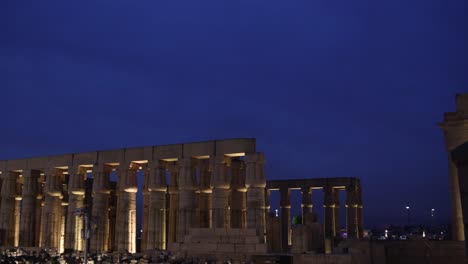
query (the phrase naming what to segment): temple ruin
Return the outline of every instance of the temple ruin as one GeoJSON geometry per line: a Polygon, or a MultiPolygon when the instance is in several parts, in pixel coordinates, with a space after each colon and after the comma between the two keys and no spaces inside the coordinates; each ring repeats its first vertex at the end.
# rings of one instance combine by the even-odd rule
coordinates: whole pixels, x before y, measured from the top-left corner
{"type": "MultiPolygon", "coordinates": [[[[302,193],[303,225],[311,221],[313,204],[311,192],[319,190],[324,192],[324,204],[314,206],[323,207],[325,215],[324,225],[318,231],[324,239],[317,242],[325,245],[336,236],[339,223],[339,191],[346,191],[347,234],[351,238],[361,238],[363,234],[361,187],[357,178],[334,178],[267,181],[264,172],[264,154],[257,151],[255,139],[229,139],[212,141],[133,148],[1,161],[0,244],[5,247],[25,247],[54,248],[61,252],[68,250],[82,251],[86,245],[82,236],[83,220],[76,212],[78,208],[86,208],[90,215],[91,227],[89,247],[91,252],[117,251],[137,252],[137,232],[141,232],[140,251],[159,249],[184,252],[188,254],[201,254],[220,253],[244,256],[272,252],[288,252],[292,247],[289,192],[299,189],[302,193]],[[269,193],[276,190],[280,192],[281,218],[270,217],[269,193]],[[142,221],[141,230],[137,230],[137,191],[143,193],[142,221]],[[137,173],[143,174],[143,189],[138,190],[137,173]],[[116,181],[111,181],[111,175],[117,177],[116,181]]],[[[304,237],[305,244],[298,248],[306,252],[311,245],[304,237]]]]}

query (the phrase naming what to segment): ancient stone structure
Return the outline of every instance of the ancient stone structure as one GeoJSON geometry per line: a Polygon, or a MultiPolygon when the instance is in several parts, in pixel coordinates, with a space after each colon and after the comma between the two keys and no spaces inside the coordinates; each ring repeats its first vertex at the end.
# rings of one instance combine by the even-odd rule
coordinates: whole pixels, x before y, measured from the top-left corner
{"type": "MultiPolygon", "coordinates": [[[[329,239],[335,237],[338,224],[339,191],[347,190],[347,219],[348,236],[352,238],[362,238],[362,205],[360,181],[355,178],[340,178],[267,181],[264,174],[264,155],[257,151],[255,139],[229,139],[225,140],[100,151],[24,159],[0,161],[0,246],[14,246],[56,248],[59,252],[89,248],[91,252],[116,251],[137,252],[137,236],[141,251],[160,249],[195,255],[209,254],[245,260],[251,254],[263,254],[269,251],[288,251],[291,244],[290,202],[289,191],[297,189],[302,191],[303,220],[306,224],[313,206],[311,192],[322,188],[325,196],[325,230],[317,232],[329,239]],[[269,193],[275,190],[281,191],[281,221],[266,217],[269,209],[269,193]],[[90,221],[91,238],[87,246],[82,236],[84,220],[76,213],[78,208],[86,208],[90,221]],[[141,229],[137,230],[137,194],[142,196],[141,229]],[[143,178],[143,188],[138,188],[138,175],[143,178]],[[280,239],[271,245],[275,234],[280,235],[280,239]]],[[[322,243],[305,237],[304,248],[322,243]]],[[[303,230],[321,229],[321,224],[313,223],[303,230]]]]}
{"type": "Polygon", "coordinates": [[[450,190],[452,206],[452,235],[454,240],[462,241],[465,240],[465,253],[468,257],[468,243],[465,239],[468,235],[468,94],[456,95],[456,112],[445,113],[444,117],[444,121],[438,125],[443,130],[445,137],[446,145],[448,152],[449,175],[450,183],[450,190]]]}
{"type": "Polygon", "coordinates": [[[182,243],[192,228],[242,228],[252,230],[259,239],[258,243],[264,243],[265,230],[265,189],[266,181],[263,171],[263,153],[256,153],[255,139],[233,139],[225,140],[102,151],[15,160],[0,161],[1,180],[0,225],[0,245],[57,248],[60,252],[66,249],[83,250],[85,245],[81,235],[83,220],[74,211],[87,205],[90,214],[92,238],[89,247],[92,252],[111,251],[124,251],[135,252],[137,233],[136,215],[137,173],[144,173],[143,202],[144,204],[141,249],[166,249],[169,243],[182,243]],[[110,174],[115,174],[118,179],[117,186],[110,181],[110,174]]]}
{"type": "MultiPolygon", "coordinates": [[[[445,113],[443,122],[439,123],[439,126],[444,133],[446,146],[448,155],[448,166],[452,212],[452,236],[454,240],[460,241],[464,241],[465,239],[463,216],[462,207],[462,202],[460,194],[460,189],[464,187],[460,185],[461,175],[456,163],[461,160],[460,155],[456,158],[453,156],[456,149],[461,147],[464,144],[468,142],[468,94],[456,95],[456,112],[449,112],[445,113]]],[[[464,221],[468,221],[467,216],[464,221]]]]}
{"type": "MultiPolygon", "coordinates": [[[[312,199],[312,191],[324,191],[324,202],[323,206],[325,215],[324,218],[324,235],[327,240],[331,242],[336,236],[340,225],[339,220],[339,191],[346,191],[346,226],[348,238],[363,238],[362,200],[360,180],[356,178],[319,178],[317,179],[281,180],[267,181],[267,196],[272,191],[279,190],[280,194],[281,220],[281,250],[272,246],[277,251],[288,252],[292,244],[291,233],[290,209],[291,211],[290,192],[293,190],[300,190],[302,194],[302,219],[303,223],[307,223],[312,211],[313,206],[312,199]]],[[[270,239],[268,243],[275,243],[274,239],[270,239]]]]}

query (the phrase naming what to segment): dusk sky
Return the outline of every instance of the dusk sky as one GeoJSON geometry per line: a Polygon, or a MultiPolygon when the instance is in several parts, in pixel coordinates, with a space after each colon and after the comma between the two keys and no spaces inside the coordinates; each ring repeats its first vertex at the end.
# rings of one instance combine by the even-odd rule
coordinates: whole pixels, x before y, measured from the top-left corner
{"type": "Polygon", "coordinates": [[[223,1],[118,1],[37,1],[1,0],[0,5],[0,108],[2,115],[0,126],[0,160],[45,155],[228,138],[257,137],[257,148],[266,155],[265,171],[268,179],[283,179],[325,177],[360,177],[363,188],[365,226],[406,222],[405,205],[410,204],[414,223],[430,221],[430,208],[435,208],[437,221],[449,223],[450,215],[447,159],[442,132],[437,126],[446,111],[455,111],[455,93],[468,92],[468,8],[466,0],[395,0],[391,1],[355,0],[261,1],[257,0],[223,1]]]}

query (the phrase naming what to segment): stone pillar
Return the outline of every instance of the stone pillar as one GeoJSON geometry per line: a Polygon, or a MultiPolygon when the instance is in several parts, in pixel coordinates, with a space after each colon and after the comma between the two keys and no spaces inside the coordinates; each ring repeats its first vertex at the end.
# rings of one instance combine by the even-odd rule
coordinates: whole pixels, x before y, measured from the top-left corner
{"type": "Polygon", "coordinates": [[[450,154],[448,155],[449,159],[448,161],[449,171],[449,177],[450,195],[452,207],[452,239],[458,241],[464,241],[465,239],[463,217],[462,208],[462,204],[460,196],[460,189],[458,172],[456,167],[452,159],[450,154]]]}
{"type": "Polygon", "coordinates": [[[83,222],[81,217],[76,214],[76,209],[84,207],[85,185],[86,172],[86,168],[81,167],[77,166],[71,166],[69,169],[69,174],[68,201],[67,222],[66,226],[65,239],[65,249],[78,250],[83,250],[83,241],[81,235],[81,230],[83,227],[83,222]]]}
{"type": "Polygon", "coordinates": [[[91,252],[102,252],[110,250],[109,244],[110,228],[109,206],[111,189],[110,188],[110,174],[113,168],[104,164],[94,164],[93,169],[93,184],[92,191],[93,203],[91,215],[94,222],[93,225],[95,227],[92,231],[90,242],[90,248],[91,252]]]}
{"type": "Polygon", "coordinates": [[[38,180],[40,176],[40,171],[34,170],[23,170],[22,174],[24,181],[22,193],[22,205],[21,209],[20,232],[20,246],[25,247],[34,247],[38,246],[36,243],[37,240],[36,237],[37,232],[36,227],[36,210],[38,194],[38,180]]]}
{"type": "Polygon", "coordinates": [[[199,206],[198,204],[199,210],[199,219],[200,223],[199,228],[208,228],[212,227],[212,190],[210,186],[211,178],[211,171],[210,164],[209,160],[200,160],[200,183],[199,206]]]}
{"type": "Polygon", "coordinates": [[[62,226],[62,209],[61,205],[62,193],[62,172],[56,169],[52,168],[51,169],[47,169],[45,173],[46,177],[45,188],[44,187],[45,195],[45,203],[43,211],[42,224],[42,242],[41,246],[48,248],[56,248],[58,251],[60,247],[61,232],[62,226]]]}
{"type": "Polygon", "coordinates": [[[5,172],[1,175],[3,181],[2,185],[1,194],[0,221],[0,234],[1,242],[0,240],[2,246],[8,246],[12,247],[15,246],[15,236],[16,224],[15,218],[16,198],[19,197],[17,191],[17,180],[18,172],[5,172]]]}
{"type": "Polygon", "coordinates": [[[143,191],[142,189],[143,195],[142,222],[141,231],[139,230],[141,236],[140,249],[141,250],[143,250],[147,248],[148,238],[148,231],[147,233],[148,228],[149,206],[149,192],[148,187],[150,174],[150,170],[148,167],[144,169],[143,174],[144,174],[143,181],[143,191]]]}
{"type": "Polygon", "coordinates": [[[362,194],[361,189],[359,186],[357,194],[358,199],[357,200],[358,204],[357,211],[358,231],[358,236],[359,238],[363,238],[364,237],[363,222],[363,213],[362,194]]]}
{"type": "Polygon", "coordinates": [[[346,208],[347,216],[346,220],[347,228],[347,237],[350,238],[359,238],[358,219],[358,211],[357,190],[357,186],[353,184],[354,185],[347,186],[346,189],[346,208]]]}
{"type": "Polygon", "coordinates": [[[262,244],[265,242],[265,194],[266,180],[264,174],[264,158],[263,153],[247,153],[245,158],[246,170],[247,205],[247,228],[255,228],[260,238],[262,244]]]}
{"type": "Polygon", "coordinates": [[[117,232],[116,242],[117,246],[117,251],[122,252],[127,251],[131,253],[136,253],[136,248],[136,194],[138,190],[137,181],[137,171],[139,166],[137,164],[131,163],[129,167],[126,163],[122,163],[119,167],[118,199],[117,218],[116,228],[117,232]]]}
{"type": "Polygon", "coordinates": [[[185,235],[187,235],[194,221],[196,208],[195,191],[196,187],[193,176],[194,174],[192,166],[191,158],[183,158],[178,161],[179,171],[179,205],[178,218],[177,237],[176,238],[177,242],[183,242],[185,235]]]}
{"type": "Polygon", "coordinates": [[[243,162],[240,160],[232,160],[231,165],[231,212],[231,228],[246,228],[246,192],[247,190],[245,186],[245,170],[243,162]]]}
{"type": "Polygon", "coordinates": [[[169,196],[169,202],[168,237],[168,242],[171,243],[176,242],[176,238],[178,218],[179,195],[178,180],[178,174],[179,174],[177,166],[172,163],[169,167],[170,173],[169,196]]]}
{"type": "Polygon", "coordinates": [[[456,103],[456,112],[450,112],[444,113],[444,120],[438,124],[444,134],[447,152],[448,152],[448,168],[452,216],[452,239],[458,241],[465,241],[463,218],[462,207],[462,202],[460,196],[460,187],[458,173],[455,165],[453,162],[452,151],[468,141],[468,127],[465,125],[468,120],[468,94],[457,94],[455,99],[456,103]]]}
{"type": "Polygon", "coordinates": [[[324,189],[325,195],[324,200],[325,218],[324,216],[325,234],[325,238],[330,239],[334,238],[336,235],[337,230],[336,227],[335,213],[336,199],[336,189],[335,189],[331,186],[326,186],[324,189]]]}
{"type": "Polygon", "coordinates": [[[154,249],[165,250],[166,248],[166,196],[167,188],[165,163],[162,161],[156,161],[148,165],[149,171],[148,186],[149,196],[147,228],[147,231],[142,231],[147,233],[147,237],[146,250],[152,250],[154,249]]]}
{"type": "Polygon", "coordinates": [[[334,188],[333,197],[334,206],[333,209],[335,231],[335,236],[339,236],[340,228],[340,219],[339,214],[340,216],[340,198],[339,200],[340,189],[334,188]]]}
{"type": "Polygon", "coordinates": [[[43,220],[42,222],[43,217],[45,201],[44,188],[45,190],[45,177],[44,173],[41,173],[40,176],[38,183],[38,195],[36,201],[36,222],[35,226],[36,232],[36,243],[35,241],[36,246],[40,247],[43,243],[42,244],[43,232],[42,228],[43,220]]]}
{"type": "Polygon", "coordinates": [[[301,204],[302,212],[302,224],[308,223],[306,218],[311,215],[312,210],[313,206],[312,201],[312,196],[311,198],[312,193],[311,188],[307,186],[301,188],[302,200],[301,204]]]}
{"type": "MultiPolygon", "coordinates": [[[[459,159],[455,160],[456,165],[457,169],[457,173],[459,178],[459,191],[461,196],[462,206],[462,211],[464,222],[464,227],[468,226],[468,155],[465,157],[459,157],[459,159]]],[[[468,241],[465,241],[465,257],[468,253],[468,241]]],[[[465,237],[467,237],[468,235],[468,229],[465,229],[464,232],[465,237]]]]}
{"type": "Polygon", "coordinates": [[[214,169],[211,180],[212,194],[212,206],[213,228],[230,228],[230,209],[229,204],[230,188],[230,184],[227,173],[227,158],[222,155],[218,155],[212,159],[214,169]]]}
{"type": "Polygon", "coordinates": [[[282,244],[281,242],[283,252],[288,252],[290,243],[291,241],[290,233],[291,227],[291,216],[290,211],[291,207],[290,200],[290,190],[286,187],[284,188],[280,188],[280,196],[281,218],[281,238],[282,244]]]}

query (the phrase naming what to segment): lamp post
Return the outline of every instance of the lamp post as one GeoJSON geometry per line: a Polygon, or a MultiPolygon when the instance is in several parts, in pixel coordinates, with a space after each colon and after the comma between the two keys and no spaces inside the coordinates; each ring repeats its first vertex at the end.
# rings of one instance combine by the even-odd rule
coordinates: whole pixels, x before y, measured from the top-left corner
{"type": "Polygon", "coordinates": [[[410,207],[408,204],[405,208],[407,211],[407,224],[409,227],[410,223],[410,207]]]}

